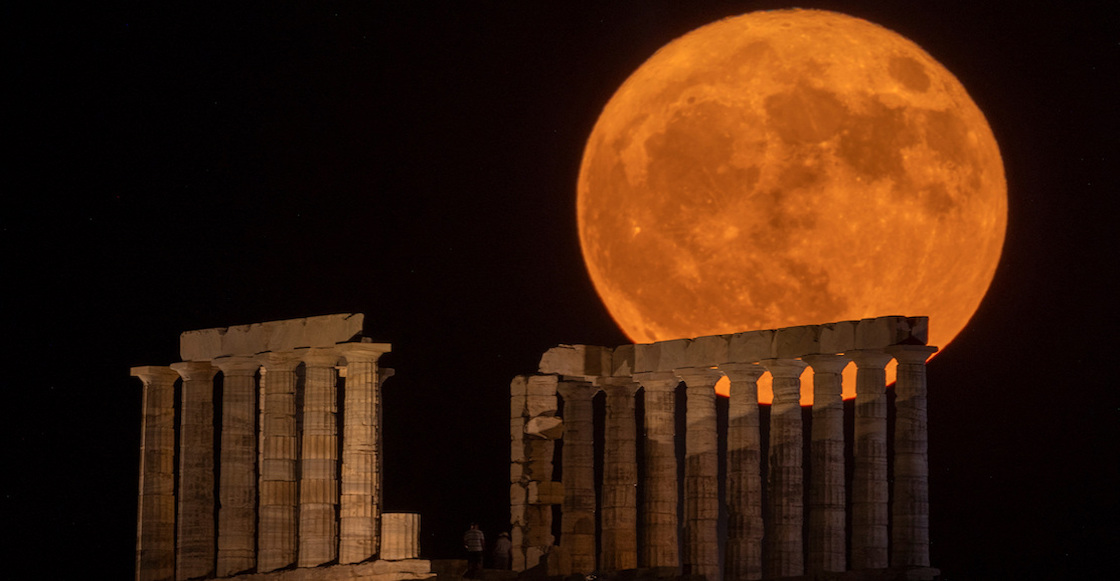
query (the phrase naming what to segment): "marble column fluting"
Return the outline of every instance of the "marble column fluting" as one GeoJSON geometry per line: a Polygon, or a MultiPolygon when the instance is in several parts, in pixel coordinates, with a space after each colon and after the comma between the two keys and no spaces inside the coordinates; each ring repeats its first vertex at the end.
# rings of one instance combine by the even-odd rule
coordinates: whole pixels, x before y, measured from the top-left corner
{"type": "Polygon", "coordinates": [[[377,399],[377,362],[385,350],[384,346],[364,343],[349,343],[338,346],[339,351],[345,358],[346,374],[344,396],[340,510],[339,523],[339,563],[344,564],[362,562],[372,557],[376,551],[379,509],[374,500],[379,470],[378,429],[375,408],[377,399]]]}
{"type": "Polygon", "coordinates": [[[600,570],[617,571],[637,568],[637,507],[636,488],[637,484],[634,400],[637,385],[630,377],[605,377],[598,380],[598,386],[606,393],[606,415],[604,435],[603,481],[600,512],[601,518],[601,545],[600,570]]]}
{"type": "Polygon", "coordinates": [[[290,352],[270,352],[257,356],[262,368],[263,393],[261,401],[259,488],[257,571],[262,573],[288,567],[297,561],[298,508],[297,486],[299,439],[296,418],[296,370],[301,361],[298,355],[290,352]]]}
{"type": "Polygon", "coordinates": [[[560,381],[557,387],[558,393],[563,399],[563,420],[564,430],[562,452],[562,481],[565,495],[561,508],[561,545],[570,558],[572,573],[588,574],[596,570],[595,539],[596,506],[594,472],[594,434],[593,397],[598,390],[588,382],[560,381]]]}
{"type": "Polygon", "coordinates": [[[888,566],[888,498],[889,492],[887,478],[887,401],[885,391],[885,367],[892,357],[879,350],[858,350],[846,353],[857,366],[857,377],[854,426],[854,469],[852,483],[852,511],[851,568],[855,570],[884,568],[888,566]]]}
{"type": "Polygon", "coordinates": [[[131,368],[131,375],[142,381],[142,419],[141,432],[136,557],[136,581],[169,581],[175,577],[175,514],[174,451],[175,437],[174,414],[174,382],[180,375],[169,367],[144,366],[131,368]]]}
{"type": "Polygon", "coordinates": [[[219,357],[212,362],[223,372],[221,435],[220,442],[218,541],[216,573],[219,577],[231,576],[254,568],[256,563],[257,450],[256,431],[256,373],[261,364],[253,357],[219,357]]]}
{"type": "Polygon", "coordinates": [[[299,493],[299,535],[298,566],[303,567],[315,567],[337,559],[338,525],[336,518],[339,484],[336,476],[338,467],[337,396],[335,364],[339,355],[332,349],[312,348],[300,351],[305,366],[305,379],[303,403],[299,493]]]}
{"type": "Polygon", "coordinates": [[[813,387],[812,426],[810,448],[810,470],[812,477],[809,488],[809,528],[807,573],[841,572],[846,570],[846,499],[842,386],[842,371],[851,361],[843,355],[813,355],[802,358],[813,368],[813,387]]]}
{"type": "Polygon", "coordinates": [[[890,563],[892,567],[930,567],[929,544],[928,449],[926,361],[938,349],[932,346],[916,345],[897,345],[884,350],[898,361],[895,406],[896,414],[894,448],[894,471],[892,500],[891,555],[890,563]]]}
{"type": "Polygon", "coordinates": [[[720,371],[709,368],[687,368],[674,370],[686,384],[685,487],[685,519],[684,560],[687,573],[706,576],[710,580],[718,579],[720,570],[718,535],[719,504],[718,487],[718,443],[714,386],[723,375],[720,371]]]}
{"type": "Polygon", "coordinates": [[[642,511],[642,537],[639,546],[639,567],[678,567],[680,563],[678,541],[679,524],[677,515],[678,503],[677,460],[675,450],[675,392],[680,380],[674,372],[647,372],[633,375],[644,389],[644,443],[645,473],[642,485],[644,496],[642,511]]]}
{"type": "Polygon", "coordinates": [[[769,359],[761,362],[773,376],[773,398],[770,421],[769,464],[769,504],[770,512],[768,577],[789,577],[804,575],[804,562],[802,533],[804,513],[804,495],[801,409],[800,404],[800,377],[807,365],[804,361],[793,359],[769,359]]]}
{"type": "Polygon", "coordinates": [[[213,379],[217,371],[208,361],[172,363],[171,368],[182,376],[180,428],[179,472],[176,579],[214,576],[216,545],[214,514],[215,505],[214,490],[214,388],[213,379]]]}
{"type": "Polygon", "coordinates": [[[767,370],[758,364],[733,363],[720,365],[719,369],[730,379],[727,444],[727,537],[724,564],[724,581],[747,581],[762,579],[762,541],[764,534],[764,521],[762,507],[760,418],[757,381],[767,370]]]}

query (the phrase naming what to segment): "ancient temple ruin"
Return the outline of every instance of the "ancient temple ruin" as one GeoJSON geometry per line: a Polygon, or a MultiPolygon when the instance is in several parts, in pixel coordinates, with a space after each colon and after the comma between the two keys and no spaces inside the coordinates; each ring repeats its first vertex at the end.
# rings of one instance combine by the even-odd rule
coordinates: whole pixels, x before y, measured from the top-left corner
{"type": "Polygon", "coordinates": [[[388,581],[431,578],[430,563],[418,559],[419,514],[381,514],[380,387],[393,370],[379,367],[378,360],[392,345],[361,338],[363,315],[341,314],[185,332],[180,337],[181,362],[166,366],[134,367],[131,374],[143,382],[143,411],[136,561],[136,578],[143,581],[223,578],[252,579],[304,579],[300,570],[319,566],[315,579],[377,579],[388,581]]]}
{"type": "Polygon", "coordinates": [[[537,374],[517,377],[511,382],[511,518],[515,570],[535,569],[549,575],[658,569],[732,581],[804,576],[842,579],[849,570],[858,579],[931,579],[939,573],[930,567],[925,362],[937,349],[927,345],[927,318],[884,317],[869,319],[622,346],[561,345],[544,353],[537,374]],[[722,376],[731,380],[726,427],[725,494],[719,497],[716,383],[722,376]],[[842,371],[851,361],[857,368],[850,466],[846,466],[842,371]],[[800,376],[808,366],[814,370],[810,433],[803,433],[800,376]],[[767,425],[761,424],[757,382],[767,372],[772,376],[774,397],[767,425]],[[893,358],[898,364],[893,410],[888,408],[885,367],[893,358]],[[684,433],[675,433],[677,388],[684,383],[684,433]],[[602,424],[597,426],[592,401],[602,392],[602,424]],[[888,443],[888,413],[895,431],[888,443]],[[679,460],[676,446],[682,437],[684,452],[679,460]],[[644,413],[636,418],[639,396],[644,413]],[[721,539],[720,518],[727,524],[721,539]]]}

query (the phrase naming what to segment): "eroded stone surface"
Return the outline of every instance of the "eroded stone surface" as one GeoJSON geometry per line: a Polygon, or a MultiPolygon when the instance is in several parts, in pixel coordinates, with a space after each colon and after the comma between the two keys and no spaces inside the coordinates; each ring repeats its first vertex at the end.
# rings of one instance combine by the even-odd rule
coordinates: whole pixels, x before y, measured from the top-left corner
{"type": "Polygon", "coordinates": [[[338,343],[349,341],[362,331],[364,314],[343,313],[304,318],[273,321],[227,327],[186,331],[180,335],[180,355],[184,361],[207,361],[218,357],[240,355],[251,355],[271,351],[286,351],[309,347],[331,347],[338,343]]]}

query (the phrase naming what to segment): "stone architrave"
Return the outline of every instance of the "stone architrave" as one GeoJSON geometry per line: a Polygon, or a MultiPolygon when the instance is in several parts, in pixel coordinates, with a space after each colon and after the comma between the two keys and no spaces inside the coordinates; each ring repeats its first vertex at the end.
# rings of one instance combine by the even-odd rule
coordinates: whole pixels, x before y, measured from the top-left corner
{"type": "Polygon", "coordinates": [[[380,454],[378,448],[378,360],[390,347],[385,344],[363,343],[348,343],[337,346],[346,361],[345,378],[341,479],[339,551],[338,557],[341,564],[357,563],[369,559],[377,552],[379,508],[375,500],[380,471],[380,454]]]}
{"type": "Polygon", "coordinates": [[[728,515],[724,575],[725,581],[747,581],[762,579],[762,541],[764,533],[764,522],[762,508],[761,461],[761,439],[757,380],[767,371],[761,365],[745,363],[721,364],[719,368],[729,379],[730,383],[727,446],[727,509],[728,515]]]}
{"type": "Polygon", "coordinates": [[[339,485],[337,477],[338,457],[336,362],[339,356],[333,349],[311,348],[300,352],[306,367],[303,405],[302,446],[300,462],[299,503],[299,537],[298,567],[315,567],[337,559],[338,525],[336,518],[339,485]]]}
{"type": "Polygon", "coordinates": [[[773,399],[770,419],[769,466],[770,547],[768,568],[770,577],[790,577],[804,575],[804,566],[802,533],[804,513],[803,497],[804,489],[803,475],[802,428],[800,401],[800,377],[807,365],[804,361],[793,359],[768,359],[761,362],[773,376],[773,399]]]}
{"type": "Polygon", "coordinates": [[[842,371],[851,360],[841,355],[813,355],[802,358],[814,369],[813,388],[812,427],[810,449],[810,469],[812,476],[809,488],[809,543],[807,570],[810,574],[825,572],[841,572],[846,570],[846,504],[842,383],[842,371]]]}
{"type": "Polygon", "coordinates": [[[215,568],[214,467],[214,388],[213,379],[217,369],[208,362],[177,362],[170,367],[182,376],[180,434],[176,579],[213,576],[215,568]]]}
{"type": "Polygon", "coordinates": [[[634,396],[638,385],[629,377],[604,377],[598,379],[598,385],[606,394],[606,423],[604,433],[604,449],[601,518],[601,545],[600,568],[607,571],[618,571],[637,568],[636,429],[634,410],[634,396]]]}
{"type": "Polygon", "coordinates": [[[685,382],[687,398],[685,448],[684,516],[685,520],[684,559],[687,573],[705,576],[708,580],[719,579],[718,519],[720,510],[718,492],[718,443],[714,386],[723,374],[717,370],[709,368],[682,368],[674,371],[685,382]]]}
{"type": "Polygon", "coordinates": [[[558,392],[563,399],[563,416],[562,481],[565,494],[561,509],[561,545],[570,560],[570,570],[561,572],[565,574],[577,573],[588,574],[596,570],[595,539],[595,529],[596,507],[594,473],[593,396],[598,390],[588,382],[570,381],[560,381],[557,386],[558,392]]]}
{"type": "Polygon", "coordinates": [[[141,430],[140,461],[140,478],[137,527],[136,564],[136,581],[169,581],[175,578],[175,534],[174,453],[175,434],[174,417],[174,382],[180,376],[169,367],[143,366],[131,368],[131,375],[140,379],[143,385],[142,402],[143,416],[141,430]]]}
{"type": "Polygon", "coordinates": [[[895,406],[896,411],[892,508],[892,552],[890,562],[893,567],[930,567],[929,542],[928,456],[926,360],[937,351],[937,347],[920,345],[897,345],[885,350],[898,361],[895,406]]]}
{"type": "Polygon", "coordinates": [[[287,567],[294,564],[297,558],[298,507],[297,496],[297,471],[299,435],[296,426],[296,370],[301,361],[298,355],[287,352],[260,354],[258,360],[262,366],[263,393],[261,399],[259,490],[257,571],[263,573],[287,567]]]}
{"type": "Polygon", "coordinates": [[[218,529],[217,576],[222,577],[231,576],[254,568],[256,564],[257,446],[255,423],[257,412],[256,373],[261,364],[253,357],[232,356],[215,359],[213,362],[223,373],[218,529]]]}
{"type": "Polygon", "coordinates": [[[855,570],[887,568],[888,564],[888,498],[889,492],[887,478],[887,401],[885,391],[885,367],[892,357],[880,350],[856,350],[846,353],[857,366],[857,377],[854,426],[854,469],[852,483],[852,513],[851,568],[855,570]]]}
{"type": "Polygon", "coordinates": [[[678,504],[677,460],[675,449],[675,391],[681,379],[673,372],[644,372],[633,375],[644,389],[644,418],[645,438],[644,442],[645,472],[642,488],[644,492],[642,538],[640,544],[639,566],[644,568],[663,567],[679,567],[678,530],[679,526],[677,514],[678,504]]]}

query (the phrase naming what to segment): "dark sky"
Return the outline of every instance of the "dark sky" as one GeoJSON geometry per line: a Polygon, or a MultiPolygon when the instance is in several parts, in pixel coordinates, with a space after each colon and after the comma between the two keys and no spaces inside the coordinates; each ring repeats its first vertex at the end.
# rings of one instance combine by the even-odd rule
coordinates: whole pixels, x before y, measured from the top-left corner
{"type": "MultiPolygon", "coordinates": [[[[382,362],[398,372],[385,386],[386,510],[422,512],[426,557],[455,557],[455,537],[472,517],[493,532],[508,519],[506,391],[513,375],[534,372],[541,352],[558,343],[620,344],[628,341],[601,305],[583,266],[575,225],[575,184],[583,145],[604,103],[629,74],[663,44],[714,19],[782,5],[765,2],[651,2],[594,4],[379,2],[357,5],[309,2],[297,10],[259,3],[201,6],[35,3],[34,13],[5,8],[7,72],[3,209],[0,214],[3,297],[2,513],[7,573],[48,567],[62,579],[94,567],[108,578],[130,578],[133,567],[141,389],[129,367],[177,362],[180,331],[338,312],[365,312],[367,336],[394,345],[382,362]]],[[[1109,570],[1120,539],[1117,362],[1117,167],[1120,15],[1110,3],[950,2],[798,2],[866,18],[914,40],[958,76],[985,113],[1001,146],[1009,184],[1010,214],[1004,253],[991,290],[971,324],[929,368],[933,561],[949,579],[1091,578],[1109,570]]]]}

